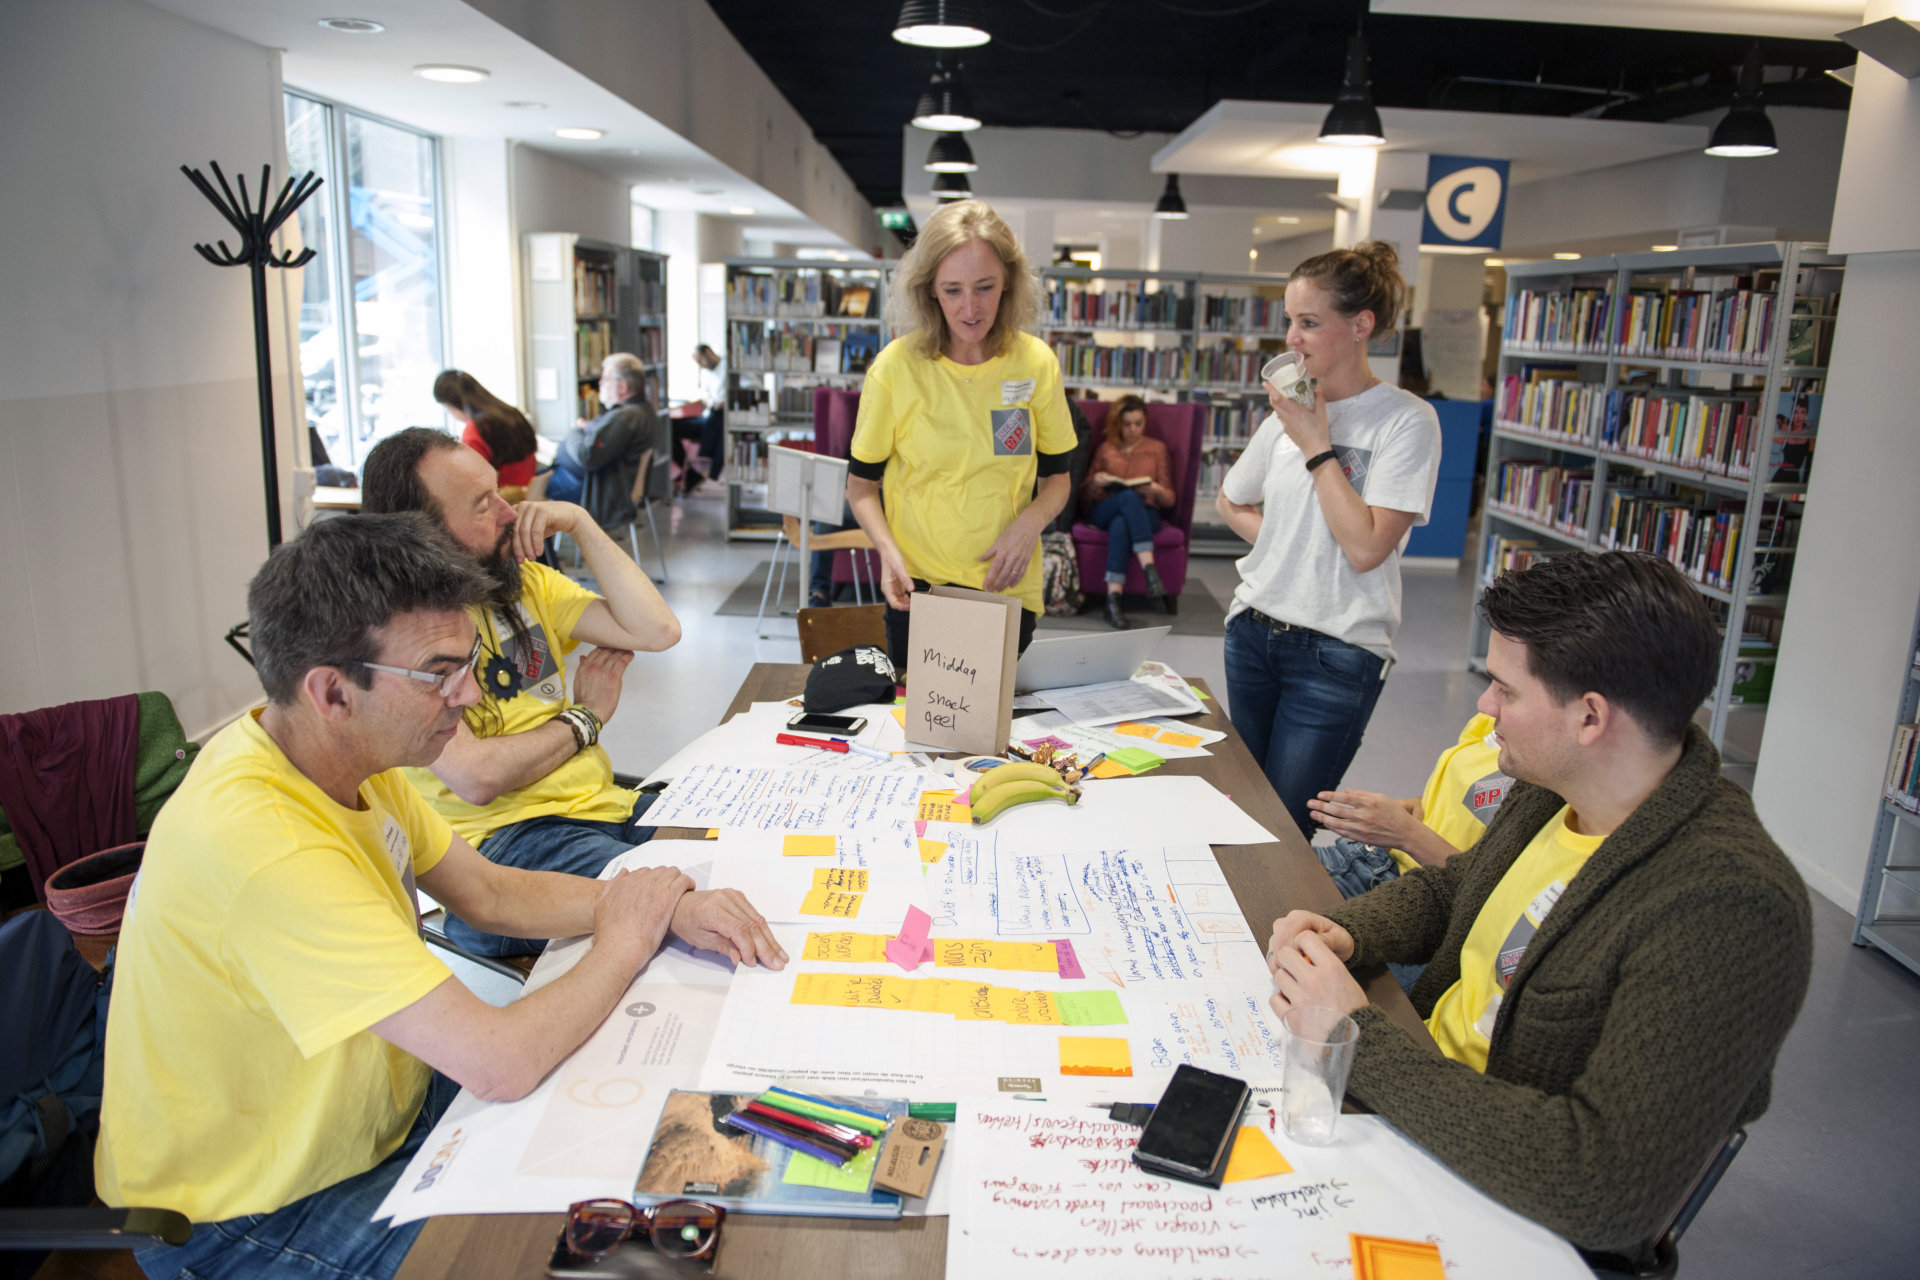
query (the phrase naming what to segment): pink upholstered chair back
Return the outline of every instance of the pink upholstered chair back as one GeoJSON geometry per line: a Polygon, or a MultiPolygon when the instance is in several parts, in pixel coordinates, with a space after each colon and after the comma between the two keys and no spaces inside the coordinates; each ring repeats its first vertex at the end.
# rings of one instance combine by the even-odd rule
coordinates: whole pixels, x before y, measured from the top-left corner
{"type": "Polygon", "coordinates": [[[814,389],[813,408],[814,434],[813,451],[827,456],[848,458],[860,400],[860,392],[821,386],[814,389]]]}
{"type": "MultiPolygon", "coordinates": [[[[1166,445],[1176,496],[1176,503],[1164,516],[1165,522],[1188,532],[1192,526],[1206,408],[1203,401],[1177,403],[1148,402],[1146,433],[1166,445]]],[[[1082,400],[1077,403],[1092,428],[1094,450],[1105,438],[1105,421],[1112,402],[1101,400],[1082,400]]]]}

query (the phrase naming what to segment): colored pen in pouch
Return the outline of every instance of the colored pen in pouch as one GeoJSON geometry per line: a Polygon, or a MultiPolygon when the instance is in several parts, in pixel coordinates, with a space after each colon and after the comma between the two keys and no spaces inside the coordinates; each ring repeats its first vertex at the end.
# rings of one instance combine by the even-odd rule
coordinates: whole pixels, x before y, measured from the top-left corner
{"type": "Polygon", "coordinates": [[[848,1156],[821,1143],[808,1140],[770,1122],[736,1112],[724,1117],[725,1122],[734,1127],[802,1153],[812,1156],[836,1167],[846,1164],[848,1156]]]}
{"type": "Polygon", "coordinates": [[[748,1103],[744,1109],[747,1113],[796,1128],[803,1133],[811,1133],[857,1148],[871,1147],[874,1140],[870,1135],[850,1128],[812,1119],[767,1105],[756,1100],[748,1103]]]}

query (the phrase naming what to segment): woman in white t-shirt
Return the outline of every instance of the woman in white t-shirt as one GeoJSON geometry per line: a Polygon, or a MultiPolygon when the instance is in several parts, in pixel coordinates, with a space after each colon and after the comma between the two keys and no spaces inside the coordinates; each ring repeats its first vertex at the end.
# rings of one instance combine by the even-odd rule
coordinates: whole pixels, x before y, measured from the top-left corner
{"type": "Polygon", "coordinates": [[[1273,410],[1223,480],[1217,506],[1224,520],[1253,547],[1236,565],[1242,577],[1229,616],[1224,651],[1231,719],[1303,833],[1312,833],[1307,798],[1336,787],[1358,748],[1388,668],[1401,611],[1400,550],[1411,528],[1428,520],[1440,454],[1438,417],[1426,402],[1373,376],[1365,353],[1370,335],[1391,330],[1406,292],[1394,249],[1381,241],[1313,257],[1294,270],[1287,285],[1288,345],[1316,381],[1315,408],[1308,410],[1268,387],[1273,410]]]}

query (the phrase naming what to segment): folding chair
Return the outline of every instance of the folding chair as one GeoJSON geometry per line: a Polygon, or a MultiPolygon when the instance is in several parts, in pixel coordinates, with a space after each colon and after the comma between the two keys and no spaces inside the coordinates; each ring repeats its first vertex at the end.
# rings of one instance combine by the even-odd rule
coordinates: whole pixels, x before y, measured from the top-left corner
{"type": "Polygon", "coordinates": [[[884,605],[877,603],[848,607],[804,608],[797,613],[802,662],[810,664],[854,645],[869,644],[882,650],[886,648],[884,605]]]}
{"type": "Polygon", "coordinates": [[[1622,1257],[1582,1252],[1583,1259],[1592,1269],[1597,1280],[1673,1280],[1678,1270],[1677,1244],[1747,1139],[1747,1132],[1742,1128],[1735,1131],[1709,1161],[1671,1221],[1655,1242],[1653,1262],[1645,1269],[1636,1269],[1622,1257]]]}
{"type": "MultiPolygon", "coordinates": [[[[862,566],[866,568],[866,580],[871,582],[877,600],[879,595],[877,570],[865,559],[875,550],[865,530],[855,529],[832,533],[810,535],[807,540],[808,553],[849,551],[854,569],[855,604],[864,604],[862,566]]],[[[762,639],[773,638],[763,630],[770,596],[776,601],[784,598],[788,549],[792,549],[797,560],[802,538],[799,517],[787,514],[783,519],[783,537],[776,542],[774,558],[769,567],[759,612],[756,618],[756,635],[762,639]],[[774,594],[775,571],[779,574],[778,595],[774,594]]],[[[803,583],[812,566],[800,565],[803,583]]]]}

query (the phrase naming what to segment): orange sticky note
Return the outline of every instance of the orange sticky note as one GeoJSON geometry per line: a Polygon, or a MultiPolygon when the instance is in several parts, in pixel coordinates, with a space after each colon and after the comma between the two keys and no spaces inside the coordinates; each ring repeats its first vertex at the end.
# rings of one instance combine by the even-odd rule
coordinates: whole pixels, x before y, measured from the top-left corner
{"type": "Polygon", "coordinates": [[[788,857],[805,856],[833,856],[837,850],[836,836],[828,835],[813,835],[789,834],[783,838],[782,855],[788,857]]]}
{"type": "Polygon", "coordinates": [[[906,711],[904,706],[896,706],[890,709],[892,715],[900,725],[904,728],[906,711]]]}
{"type": "Polygon", "coordinates": [[[1353,1234],[1351,1238],[1355,1280],[1446,1280],[1438,1245],[1430,1242],[1353,1234]]]}
{"type": "Polygon", "coordinates": [[[720,829],[716,828],[710,828],[706,830],[705,839],[717,839],[720,833],[720,829]]]}
{"type": "Polygon", "coordinates": [[[1133,776],[1132,771],[1125,766],[1114,760],[1103,760],[1092,768],[1089,775],[1098,779],[1107,779],[1133,776]]]}
{"type": "Polygon", "coordinates": [[[922,838],[917,841],[922,862],[929,863],[937,862],[947,850],[948,846],[943,842],[922,838]]]}
{"type": "Polygon", "coordinates": [[[1292,1168],[1263,1131],[1253,1126],[1241,1126],[1224,1175],[1224,1182],[1235,1182],[1293,1172],[1292,1168]]]}
{"type": "Polygon", "coordinates": [[[1059,1042],[1059,1056],[1062,1075],[1125,1077],[1132,1075],[1129,1044],[1125,1038],[1103,1037],[1061,1036],[1059,1042]]]}
{"type": "Polygon", "coordinates": [[[805,896],[798,910],[800,914],[847,918],[857,917],[863,894],[855,892],[845,892],[816,887],[805,896]]]}
{"type": "Polygon", "coordinates": [[[1159,734],[1155,741],[1165,744],[1183,748],[1195,748],[1201,745],[1202,739],[1197,735],[1182,734],[1168,731],[1159,734]]]}
{"type": "Polygon", "coordinates": [[[1117,734],[1153,739],[1160,730],[1152,726],[1134,722],[1122,722],[1112,726],[1111,731],[1117,734]]]}
{"type": "Polygon", "coordinates": [[[835,867],[816,870],[813,874],[813,888],[857,893],[867,891],[869,874],[866,868],[835,867]]]}
{"type": "Polygon", "coordinates": [[[971,823],[970,806],[957,802],[955,791],[928,791],[922,793],[917,817],[919,821],[937,821],[959,823],[971,823]]]}

